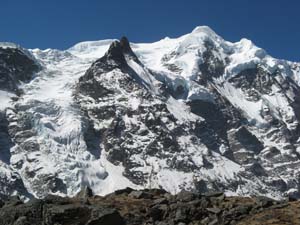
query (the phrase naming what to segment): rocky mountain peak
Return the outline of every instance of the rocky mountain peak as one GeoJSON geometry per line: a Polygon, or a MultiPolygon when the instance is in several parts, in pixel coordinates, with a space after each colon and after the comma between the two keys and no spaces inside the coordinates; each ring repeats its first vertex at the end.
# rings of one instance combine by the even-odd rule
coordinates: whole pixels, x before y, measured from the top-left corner
{"type": "Polygon", "coordinates": [[[110,59],[114,59],[114,60],[122,62],[125,61],[125,60],[123,52],[123,48],[120,43],[119,41],[115,41],[113,42],[112,42],[108,50],[105,55],[106,56],[110,59]]]}
{"type": "Polygon", "coordinates": [[[195,190],[199,192],[210,190],[239,195],[263,195],[279,198],[287,196],[299,197],[300,156],[299,111],[299,66],[287,61],[274,59],[252,43],[244,40],[234,43],[226,42],[207,27],[198,27],[191,33],[178,38],[168,39],[146,44],[130,44],[127,38],[81,43],[64,52],[57,50],[29,50],[34,56],[33,60],[15,60],[12,48],[0,48],[0,68],[8,79],[18,71],[20,75],[28,76],[29,83],[20,82],[15,85],[22,90],[22,94],[12,102],[5,89],[0,92],[1,113],[0,136],[0,187],[0,194],[9,196],[15,191],[24,196],[44,197],[48,194],[75,195],[84,186],[89,186],[94,194],[106,194],[125,187],[138,188],[163,188],[175,194],[183,190],[195,190]],[[44,65],[34,78],[26,67],[35,62],[44,65]],[[2,98],[9,104],[4,106],[2,98]]]}
{"type": "Polygon", "coordinates": [[[120,40],[120,44],[124,52],[132,52],[132,49],[131,49],[129,41],[127,37],[123,36],[120,40]]]}
{"type": "Polygon", "coordinates": [[[18,85],[22,82],[27,82],[31,80],[33,76],[33,73],[38,71],[41,67],[39,64],[29,52],[19,46],[9,43],[0,43],[0,90],[4,90],[16,93],[19,92],[18,85]]]}
{"type": "Polygon", "coordinates": [[[140,62],[139,61],[135,54],[132,50],[130,46],[130,44],[127,38],[127,37],[123,36],[119,41],[116,41],[112,42],[106,54],[105,55],[109,58],[107,59],[112,59],[121,64],[125,64],[126,60],[125,57],[127,57],[133,59],[138,62],[140,62]]]}

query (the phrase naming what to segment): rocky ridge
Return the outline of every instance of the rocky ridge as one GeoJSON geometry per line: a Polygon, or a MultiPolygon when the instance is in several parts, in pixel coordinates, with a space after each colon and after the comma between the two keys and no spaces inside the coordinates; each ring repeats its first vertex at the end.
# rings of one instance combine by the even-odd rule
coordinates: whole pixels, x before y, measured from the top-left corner
{"type": "Polygon", "coordinates": [[[248,198],[242,197],[228,197],[221,193],[212,193],[200,194],[184,191],[177,194],[173,195],[161,189],[135,190],[128,188],[117,191],[109,195],[102,197],[93,195],[91,190],[87,188],[79,193],[75,198],[66,198],[55,196],[49,196],[41,200],[33,199],[26,203],[22,203],[16,196],[5,202],[0,202],[0,225],[38,225],[42,224],[49,225],[90,225],[94,224],[101,225],[188,225],[203,225],[266,224],[278,224],[282,225],[287,224],[300,224],[299,212],[300,208],[299,202],[277,201],[263,197],[248,198]]]}

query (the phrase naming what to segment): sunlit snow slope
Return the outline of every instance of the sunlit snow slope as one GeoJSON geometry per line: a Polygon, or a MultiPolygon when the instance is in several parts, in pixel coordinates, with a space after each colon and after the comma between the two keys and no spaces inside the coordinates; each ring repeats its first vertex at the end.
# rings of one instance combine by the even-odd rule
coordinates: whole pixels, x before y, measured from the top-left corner
{"type": "Polygon", "coordinates": [[[135,188],[163,188],[174,193],[184,189],[195,189],[199,191],[221,190],[231,194],[247,195],[258,194],[280,198],[286,195],[299,196],[300,154],[299,136],[300,102],[300,64],[275,59],[246,39],[233,43],[224,40],[208,27],[197,27],[191,33],[175,39],[167,38],[154,43],[144,44],[128,43],[125,37],[121,41],[107,40],[80,43],[65,51],[52,49],[40,50],[26,50],[16,45],[6,43],[0,44],[0,189],[2,196],[17,194],[27,197],[43,197],[49,194],[74,195],[84,186],[90,186],[96,194],[104,194],[129,186],[135,188]],[[33,67],[20,67],[19,63],[28,65],[27,59],[33,67]],[[7,61],[7,54],[19,60],[7,61]],[[29,74],[24,79],[21,74],[29,74]],[[5,82],[10,84],[8,89],[5,82]]]}

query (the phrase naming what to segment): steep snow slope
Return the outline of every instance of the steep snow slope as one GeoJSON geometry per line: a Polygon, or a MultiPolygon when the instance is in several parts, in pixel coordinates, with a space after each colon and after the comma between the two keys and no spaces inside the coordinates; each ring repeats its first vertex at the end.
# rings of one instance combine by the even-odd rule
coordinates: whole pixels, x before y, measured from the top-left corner
{"type": "Polygon", "coordinates": [[[83,42],[79,43],[72,47],[67,50],[69,52],[74,55],[78,57],[86,60],[90,60],[92,62],[101,57],[102,57],[107,50],[110,45],[114,40],[113,40],[107,39],[109,40],[93,41],[83,42]]]}
{"type": "MultiPolygon", "coordinates": [[[[13,174],[24,184],[23,193],[21,184],[16,192],[25,195],[27,191],[40,198],[50,193],[62,195],[73,195],[87,184],[98,194],[106,194],[120,188],[130,186],[134,188],[161,187],[175,193],[183,189],[196,189],[201,192],[209,189],[225,191],[229,194],[238,194],[242,195],[261,194],[274,197],[281,197],[288,194],[299,196],[299,150],[300,68],[299,64],[273,58],[246,38],[234,44],[224,40],[208,27],[197,27],[191,33],[175,39],[167,38],[151,44],[129,44],[125,38],[120,41],[108,40],[80,43],[65,51],[51,49],[23,51],[27,58],[35,60],[41,69],[30,82],[11,84],[12,89],[16,86],[21,90],[18,96],[0,90],[0,110],[5,117],[3,125],[8,131],[0,135],[1,165],[1,193],[9,195],[14,193],[5,191],[5,182],[13,174]],[[6,143],[2,137],[11,137],[11,143],[6,143]]],[[[20,49],[18,45],[0,44],[2,50],[20,49]]]]}
{"type": "MultiPolygon", "coordinates": [[[[111,174],[115,169],[116,179],[121,170],[109,165],[104,156],[99,157],[99,153],[95,153],[98,148],[94,149],[90,152],[85,141],[85,133],[88,128],[88,124],[85,119],[80,110],[73,100],[72,94],[76,83],[90,65],[90,61],[81,59],[67,52],[61,52],[57,50],[48,49],[43,51],[36,49],[31,51],[44,67],[43,70],[36,75],[36,78],[29,83],[22,86],[23,94],[15,105],[16,110],[8,110],[9,121],[14,121],[18,124],[21,120],[29,118],[30,126],[30,131],[22,131],[15,134],[15,138],[22,135],[22,139],[15,141],[16,145],[11,150],[11,163],[15,169],[19,172],[28,190],[39,198],[49,193],[73,195],[85,185],[95,187],[95,191],[100,194],[105,194],[115,189],[122,188],[128,186],[126,182],[115,184],[107,178],[103,183],[103,179],[107,176],[106,166],[111,168],[111,174]]],[[[122,180],[122,177],[117,180],[122,180]]]]}

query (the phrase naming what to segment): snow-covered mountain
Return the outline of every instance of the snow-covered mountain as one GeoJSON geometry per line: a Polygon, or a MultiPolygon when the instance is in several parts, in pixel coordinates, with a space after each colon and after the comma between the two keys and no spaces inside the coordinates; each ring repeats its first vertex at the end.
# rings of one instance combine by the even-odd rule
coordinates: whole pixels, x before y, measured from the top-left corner
{"type": "Polygon", "coordinates": [[[289,195],[299,198],[300,178],[300,64],[272,58],[265,51],[246,39],[233,43],[224,40],[208,27],[197,27],[189,34],[174,39],[166,38],[158,42],[147,44],[128,43],[127,38],[80,43],[65,51],[50,49],[43,50],[37,49],[26,50],[17,45],[6,43],[0,43],[0,192],[2,196],[19,194],[25,197],[43,197],[48,194],[74,195],[84,186],[90,186],[96,194],[102,195],[127,186],[134,188],[163,188],[175,194],[183,189],[202,191],[211,190],[221,190],[231,195],[262,195],[279,198],[289,195]]]}

